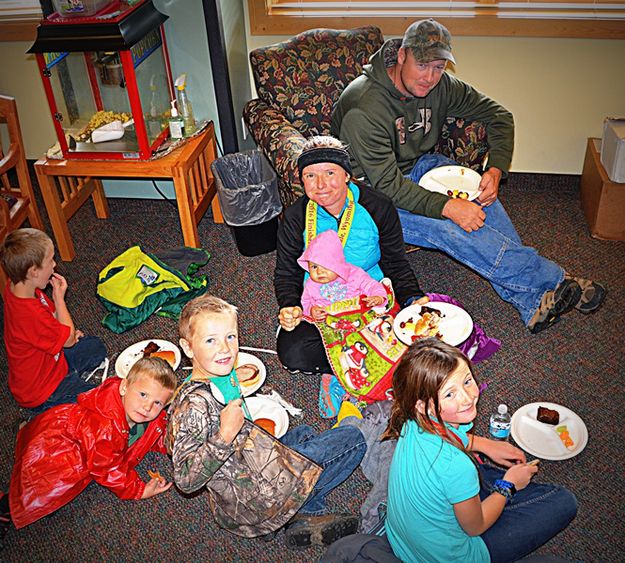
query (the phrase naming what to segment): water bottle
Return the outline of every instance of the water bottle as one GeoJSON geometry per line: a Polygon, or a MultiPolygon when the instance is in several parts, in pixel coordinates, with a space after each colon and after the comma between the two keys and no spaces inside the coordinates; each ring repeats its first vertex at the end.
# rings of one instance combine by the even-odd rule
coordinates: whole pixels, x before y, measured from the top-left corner
{"type": "Polygon", "coordinates": [[[511,418],[508,412],[508,407],[504,404],[500,404],[498,407],[496,412],[491,415],[489,430],[491,437],[496,440],[507,440],[510,433],[511,425],[511,418]]]}

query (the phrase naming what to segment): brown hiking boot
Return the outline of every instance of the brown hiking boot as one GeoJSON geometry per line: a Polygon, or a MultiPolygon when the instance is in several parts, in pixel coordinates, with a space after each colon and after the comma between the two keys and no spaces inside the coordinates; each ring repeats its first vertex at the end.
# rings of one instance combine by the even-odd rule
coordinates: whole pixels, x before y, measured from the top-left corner
{"type": "Polygon", "coordinates": [[[565,274],[565,279],[571,279],[581,287],[581,294],[580,298],[574,306],[576,310],[582,313],[587,314],[595,312],[602,305],[608,290],[602,285],[596,282],[582,278],[575,277],[565,274]]]}
{"type": "Polygon", "coordinates": [[[545,329],[559,321],[560,317],[574,308],[581,298],[582,294],[582,289],[575,279],[566,277],[554,291],[546,291],[542,298],[540,305],[527,326],[531,333],[535,334],[545,329]]]}
{"type": "Polygon", "coordinates": [[[297,514],[287,526],[285,534],[287,546],[291,548],[303,548],[315,545],[328,545],[343,537],[357,532],[359,523],[358,517],[347,514],[332,514],[317,516],[297,514]]]}

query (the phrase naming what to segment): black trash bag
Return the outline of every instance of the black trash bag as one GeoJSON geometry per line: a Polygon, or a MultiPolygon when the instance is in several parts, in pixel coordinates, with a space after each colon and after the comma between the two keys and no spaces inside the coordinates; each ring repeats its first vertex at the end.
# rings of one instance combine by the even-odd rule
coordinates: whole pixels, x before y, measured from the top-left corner
{"type": "Polygon", "coordinates": [[[260,150],[252,150],[226,155],[213,161],[211,169],[215,178],[218,199],[225,222],[232,227],[235,240],[239,252],[246,256],[254,256],[275,250],[278,224],[278,216],[282,210],[277,184],[276,174],[260,150]]]}

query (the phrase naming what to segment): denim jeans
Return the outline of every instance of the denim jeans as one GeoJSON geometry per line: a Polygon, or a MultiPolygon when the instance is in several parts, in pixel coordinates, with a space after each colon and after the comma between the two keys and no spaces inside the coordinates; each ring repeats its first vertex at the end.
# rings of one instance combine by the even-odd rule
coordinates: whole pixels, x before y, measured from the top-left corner
{"type": "Polygon", "coordinates": [[[300,425],[286,433],[281,439],[282,443],[305,456],[323,468],[321,475],[308,499],[302,507],[300,513],[311,515],[320,515],[326,513],[326,497],[329,492],[346,480],[359,465],[366,451],[366,441],[360,430],[353,426],[342,426],[316,434],[310,426],[300,425]]]}
{"type": "MultiPolygon", "coordinates": [[[[531,482],[528,486],[518,491],[507,504],[497,521],[485,532],[481,535],[489,551],[492,563],[499,563],[513,561],[520,559],[538,548],[567,527],[577,513],[577,500],[571,492],[561,486],[531,482]]],[[[479,469],[482,482],[479,495],[482,500],[491,494],[490,486],[497,479],[503,478],[504,471],[489,465],[481,465],[479,469]]]]}
{"type": "MultiPolygon", "coordinates": [[[[469,234],[449,219],[435,219],[411,213],[402,209],[398,209],[405,241],[410,244],[443,251],[482,276],[489,282],[502,299],[512,304],[519,312],[523,323],[527,325],[538,308],[544,293],[554,289],[564,280],[564,270],[557,264],[539,255],[535,249],[524,245],[501,203],[497,199],[492,205],[483,208],[486,215],[484,226],[469,234]]],[[[423,173],[432,168],[457,163],[441,155],[425,155],[418,160],[409,177],[417,183],[423,173]]]]}
{"type": "Polygon", "coordinates": [[[82,336],[73,347],[64,348],[64,352],[68,366],[68,373],[48,399],[42,404],[30,410],[34,414],[38,414],[54,406],[67,403],[75,403],[78,394],[91,390],[96,386],[96,382],[86,382],[80,376],[85,373],[91,372],[100,365],[106,356],[106,349],[101,339],[94,336],[82,336]]]}
{"type": "Polygon", "coordinates": [[[106,356],[107,351],[104,344],[101,339],[95,336],[82,336],[73,347],[64,348],[64,352],[68,367],[68,374],[74,374],[79,375],[90,372],[97,368],[102,362],[106,356]]]}

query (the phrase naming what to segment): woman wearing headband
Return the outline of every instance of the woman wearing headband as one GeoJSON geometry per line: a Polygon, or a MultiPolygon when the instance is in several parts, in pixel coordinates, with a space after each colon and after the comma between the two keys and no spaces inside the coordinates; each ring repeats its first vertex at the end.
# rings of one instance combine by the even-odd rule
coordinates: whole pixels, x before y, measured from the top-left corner
{"type": "Polygon", "coordinates": [[[313,238],[328,229],[336,230],[343,245],[346,261],[365,270],[369,275],[378,281],[385,277],[391,280],[399,305],[404,306],[424,296],[405,256],[405,247],[397,212],[390,199],[378,192],[351,182],[351,169],[349,155],[344,145],[334,137],[318,136],[307,140],[298,159],[298,167],[305,194],[286,210],[278,232],[277,258],[274,284],[280,311],[279,315],[280,329],[277,341],[278,354],[283,365],[291,371],[310,373],[330,373],[331,369],[318,331],[314,325],[302,321],[301,299],[305,272],[298,264],[297,260],[313,238]]]}

